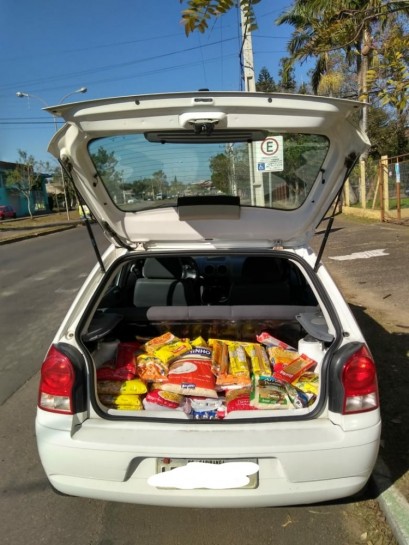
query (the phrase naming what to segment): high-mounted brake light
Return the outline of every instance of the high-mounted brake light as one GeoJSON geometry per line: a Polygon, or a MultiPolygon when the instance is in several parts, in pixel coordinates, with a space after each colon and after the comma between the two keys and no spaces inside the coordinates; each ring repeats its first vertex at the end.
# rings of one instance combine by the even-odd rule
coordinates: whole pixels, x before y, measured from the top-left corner
{"type": "Polygon", "coordinates": [[[43,363],[41,370],[41,376],[39,388],[38,406],[42,409],[53,412],[69,414],[73,414],[72,392],[75,381],[75,370],[69,358],[52,346],[49,351],[43,363]]]}
{"type": "Polygon", "coordinates": [[[379,398],[376,369],[375,364],[368,349],[363,346],[350,357],[343,368],[342,377],[342,382],[344,389],[344,394],[343,413],[346,414],[364,412],[376,409],[379,405],[379,398]]]}

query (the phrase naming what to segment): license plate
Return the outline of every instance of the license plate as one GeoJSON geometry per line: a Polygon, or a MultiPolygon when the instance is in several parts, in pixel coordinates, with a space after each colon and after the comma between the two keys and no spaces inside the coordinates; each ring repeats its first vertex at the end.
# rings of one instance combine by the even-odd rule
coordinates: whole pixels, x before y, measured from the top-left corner
{"type": "MultiPolygon", "coordinates": [[[[220,465],[224,463],[247,462],[252,462],[256,464],[258,463],[257,459],[198,459],[176,458],[159,458],[157,461],[157,473],[163,473],[185,466],[190,462],[196,462],[210,464],[220,465]]],[[[254,489],[258,487],[258,477],[259,471],[250,475],[248,475],[249,481],[246,485],[239,487],[239,489],[254,489]]]]}

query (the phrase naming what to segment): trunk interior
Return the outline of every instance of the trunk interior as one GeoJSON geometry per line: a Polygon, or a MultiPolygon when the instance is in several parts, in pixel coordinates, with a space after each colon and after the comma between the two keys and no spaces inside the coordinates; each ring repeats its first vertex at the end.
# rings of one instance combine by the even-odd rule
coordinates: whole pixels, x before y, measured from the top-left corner
{"type": "Polygon", "coordinates": [[[81,338],[94,363],[96,370],[96,402],[103,415],[109,415],[206,421],[311,415],[319,406],[322,362],[334,339],[323,313],[319,287],[314,281],[314,273],[296,257],[281,251],[268,254],[214,253],[195,255],[161,255],[127,258],[112,273],[87,328],[81,338]]]}

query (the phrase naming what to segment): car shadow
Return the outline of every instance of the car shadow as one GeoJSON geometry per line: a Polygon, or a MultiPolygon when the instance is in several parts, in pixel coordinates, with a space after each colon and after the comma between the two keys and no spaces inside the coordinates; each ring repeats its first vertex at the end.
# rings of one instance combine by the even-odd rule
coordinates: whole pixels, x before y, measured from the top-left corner
{"type": "MultiPolygon", "coordinates": [[[[408,331],[400,333],[387,331],[375,320],[367,314],[365,308],[349,304],[351,309],[365,337],[377,365],[382,421],[381,444],[379,454],[380,459],[387,467],[388,479],[377,479],[378,488],[376,491],[372,485],[368,487],[367,493],[376,495],[384,491],[379,489],[379,483],[385,490],[390,483],[395,483],[409,470],[409,325],[401,325],[402,328],[407,327],[408,331]]],[[[408,481],[407,490],[403,490],[404,495],[409,499],[409,479],[408,481]]],[[[401,489],[404,484],[400,483],[401,489]]]]}

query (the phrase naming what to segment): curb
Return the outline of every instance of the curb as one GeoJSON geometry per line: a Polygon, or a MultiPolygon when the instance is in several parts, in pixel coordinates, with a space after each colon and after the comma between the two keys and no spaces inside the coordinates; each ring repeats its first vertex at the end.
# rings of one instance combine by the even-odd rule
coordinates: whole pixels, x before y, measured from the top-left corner
{"type": "Polygon", "coordinates": [[[390,471],[382,459],[378,458],[372,477],[374,482],[377,495],[376,499],[399,545],[409,545],[409,503],[392,482],[390,475],[390,471]]]}
{"type": "Polygon", "coordinates": [[[2,240],[0,238],[0,245],[4,245],[12,243],[39,237],[60,232],[71,229],[76,228],[78,224],[74,224],[72,225],[61,226],[46,231],[34,232],[25,233],[20,236],[16,236],[13,238],[6,238],[2,240]]]}

